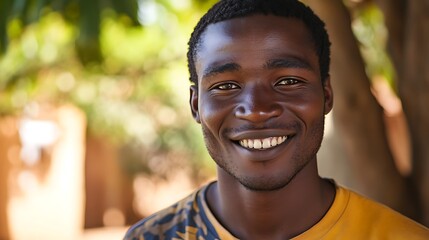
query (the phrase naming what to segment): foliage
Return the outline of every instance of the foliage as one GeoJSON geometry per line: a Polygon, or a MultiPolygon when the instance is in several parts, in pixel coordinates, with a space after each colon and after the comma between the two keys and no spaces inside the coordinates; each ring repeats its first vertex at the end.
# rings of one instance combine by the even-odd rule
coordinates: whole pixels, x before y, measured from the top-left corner
{"type": "Polygon", "coordinates": [[[352,29],[360,44],[361,53],[366,63],[366,68],[367,74],[372,80],[374,77],[381,76],[387,80],[392,88],[394,87],[395,71],[389,56],[386,52],[386,45],[388,36],[388,32],[384,23],[383,15],[379,8],[373,3],[368,5],[364,8],[356,9],[356,16],[352,24],[352,29]]]}
{"type": "MultiPolygon", "coordinates": [[[[137,1],[133,0],[94,0],[90,1],[76,0],[3,0],[0,4],[0,43],[2,53],[8,45],[7,31],[9,22],[15,20],[23,27],[36,23],[43,17],[45,13],[53,11],[59,13],[66,20],[79,28],[80,33],[77,39],[77,50],[83,54],[84,49],[93,53],[98,51],[98,35],[100,31],[100,16],[103,11],[107,9],[114,9],[116,13],[127,17],[136,25],[138,24],[137,13],[137,1]]],[[[81,55],[83,61],[91,60],[95,60],[97,56],[81,55]]]]}
{"type": "Polygon", "coordinates": [[[126,1],[117,6],[119,1],[94,1],[86,2],[50,0],[52,1],[5,1],[1,4],[12,4],[11,9],[17,9],[19,4],[25,4],[25,11],[13,11],[6,22],[2,18],[1,27],[7,24],[8,45],[0,63],[0,114],[16,114],[36,115],[41,107],[72,103],[84,110],[88,119],[88,133],[107,137],[123,148],[122,161],[125,169],[132,174],[141,171],[156,172],[161,175],[167,175],[173,168],[191,165],[190,170],[197,177],[211,173],[212,169],[204,148],[197,125],[193,122],[188,105],[189,85],[185,58],[188,38],[193,27],[207,4],[206,0],[198,2],[165,0],[154,1],[146,0],[139,1],[135,11],[131,11],[133,3],[126,1]],[[41,14],[34,18],[28,15],[35,12],[41,14]],[[30,11],[31,7],[37,11],[30,11]],[[99,16],[98,21],[94,16],[99,16]]]}

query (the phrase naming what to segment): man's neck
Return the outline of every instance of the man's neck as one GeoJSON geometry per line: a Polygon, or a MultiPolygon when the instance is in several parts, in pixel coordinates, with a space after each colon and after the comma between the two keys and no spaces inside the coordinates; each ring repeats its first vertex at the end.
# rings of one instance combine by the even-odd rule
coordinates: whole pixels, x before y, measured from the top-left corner
{"type": "Polygon", "coordinates": [[[335,189],[332,184],[318,176],[316,161],[311,162],[294,177],[287,186],[279,190],[273,191],[253,191],[246,188],[222,169],[218,169],[218,175],[219,181],[209,189],[207,197],[209,206],[222,225],[237,237],[244,239],[285,239],[294,237],[307,230],[319,221],[324,215],[332,204],[335,194],[335,189]]]}

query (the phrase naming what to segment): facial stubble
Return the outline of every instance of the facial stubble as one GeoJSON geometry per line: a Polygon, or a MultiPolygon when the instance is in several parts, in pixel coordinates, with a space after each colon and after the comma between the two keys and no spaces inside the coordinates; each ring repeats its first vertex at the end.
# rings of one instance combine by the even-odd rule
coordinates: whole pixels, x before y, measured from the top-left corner
{"type": "MultiPolygon", "coordinates": [[[[270,174],[269,176],[255,176],[247,175],[244,173],[238,173],[240,172],[237,166],[233,164],[234,159],[230,159],[230,162],[225,156],[226,154],[222,152],[220,144],[215,141],[215,137],[202,123],[202,129],[207,149],[210,155],[217,165],[241,184],[242,186],[251,191],[257,191],[261,192],[266,191],[277,191],[287,186],[311,161],[316,160],[316,155],[320,148],[323,138],[325,117],[323,116],[317,120],[307,134],[307,140],[305,145],[297,145],[292,157],[289,161],[292,161],[292,171],[275,175],[270,174]]],[[[298,128],[302,131],[302,126],[298,128]]]]}

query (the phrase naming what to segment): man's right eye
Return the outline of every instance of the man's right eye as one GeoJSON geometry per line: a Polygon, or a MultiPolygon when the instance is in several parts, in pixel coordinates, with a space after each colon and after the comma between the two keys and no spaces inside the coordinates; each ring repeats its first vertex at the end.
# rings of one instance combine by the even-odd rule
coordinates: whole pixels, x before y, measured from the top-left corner
{"type": "Polygon", "coordinates": [[[223,90],[227,90],[238,89],[239,87],[239,86],[233,83],[222,83],[224,84],[220,84],[213,87],[213,89],[223,90]]]}

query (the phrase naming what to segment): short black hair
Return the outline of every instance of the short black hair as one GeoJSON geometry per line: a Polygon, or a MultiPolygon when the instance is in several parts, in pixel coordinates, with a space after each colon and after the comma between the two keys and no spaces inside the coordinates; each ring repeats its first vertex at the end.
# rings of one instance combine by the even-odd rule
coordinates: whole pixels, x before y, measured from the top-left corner
{"type": "Polygon", "coordinates": [[[220,0],[200,19],[191,35],[188,45],[189,46],[187,55],[190,80],[193,84],[198,85],[198,77],[196,72],[195,61],[202,34],[206,29],[208,25],[227,20],[259,14],[272,15],[289,18],[295,18],[302,21],[306,26],[310,32],[315,46],[315,50],[319,60],[320,71],[322,82],[329,76],[330,54],[330,43],[328,34],[325,28],[324,22],[307,6],[297,0],[220,0]]]}

